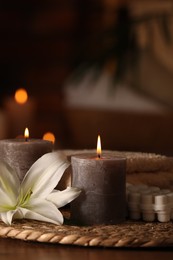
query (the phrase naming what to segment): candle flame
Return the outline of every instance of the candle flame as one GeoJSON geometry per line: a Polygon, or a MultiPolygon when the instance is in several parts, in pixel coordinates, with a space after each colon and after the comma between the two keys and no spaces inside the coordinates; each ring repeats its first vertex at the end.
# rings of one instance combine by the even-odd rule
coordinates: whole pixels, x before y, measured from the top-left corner
{"type": "Polygon", "coordinates": [[[101,140],[100,135],[98,135],[97,144],[97,155],[99,159],[101,156],[101,140]]]}
{"type": "Polygon", "coordinates": [[[22,104],[26,103],[28,99],[28,95],[26,90],[23,88],[19,88],[21,89],[16,90],[14,97],[16,102],[20,104],[22,104]]]}
{"type": "Polygon", "coordinates": [[[28,128],[25,128],[24,134],[25,140],[26,142],[28,140],[29,136],[29,132],[28,128]]]}
{"type": "Polygon", "coordinates": [[[52,141],[50,142],[55,143],[55,135],[53,133],[49,132],[45,133],[43,136],[43,140],[52,141]]]}

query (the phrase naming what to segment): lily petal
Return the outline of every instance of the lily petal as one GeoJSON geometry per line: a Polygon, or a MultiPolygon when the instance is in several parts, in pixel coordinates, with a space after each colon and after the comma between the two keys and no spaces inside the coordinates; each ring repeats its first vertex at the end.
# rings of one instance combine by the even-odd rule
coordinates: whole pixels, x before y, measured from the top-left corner
{"type": "Polygon", "coordinates": [[[10,206],[14,206],[16,204],[18,195],[19,193],[20,186],[20,182],[18,177],[16,173],[9,165],[4,162],[1,161],[0,164],[0,190],[1,202],[10,206]]]}
{"type": "Polygon", "coordinates": [[[15,198],[14,201],[9,194],[4,191],[5,190],[0,189],[0,212],[2,211],[6,211],[6,208],[9,208],[14,206],[15,204],[15,200],[16,202],[15,198]]]}
{"type": "Polygon", "coordinates": [[[71,187],[67,187],[65,190],[61,191],[55,191],[55,190],[46,197],[47,200],[53,202],[57,207],[58,208],[62,207],[67,204],[69,203],[77,197],[78,197],[81,192],[81,190],[77,188],[71,187]]]}
{"type": "Polygon", "coordinates": [[[14,215],[17,213],[18,209],[14,210],[12,210],[4,212],[1,212],[0,215],[0,219],[5,223],[8,225],[11,225],[14,215]]]}
{"type": "Polygon", "coordinates": [[[57,185],[57,184],[61,178],[66,168],[68,168],[70,164],[64,154],[63,154],[59,152],[52,152],[44,155],[35,162],[31,167],[25,176],[21,185],[23,191],[23,195],[28,193],[28,191],[32,191],[32,193],[31,197],[35,197],[45,198],[57,185]]]}
{"type": "Polygon", "coordinates": [[[26,204],[25,208],[20,208],[21,212],[22,211],[24,218],[29,219],[34,219],[36,220],[48,222],[60,225],[63,224],[63,217],[61,213],[53,203],[42,199],[34,198],[35,199],[31,199],[27,205],[26,204]]]}

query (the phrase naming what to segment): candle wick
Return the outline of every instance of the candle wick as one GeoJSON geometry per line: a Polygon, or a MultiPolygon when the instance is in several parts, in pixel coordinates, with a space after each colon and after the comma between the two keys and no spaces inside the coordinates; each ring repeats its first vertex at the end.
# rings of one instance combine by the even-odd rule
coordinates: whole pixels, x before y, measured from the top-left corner
{"type": "Polygon", "coordinates": [[[25,142],[29,141],[28,140],[27,136],[26,138],[25,136],[25,142]]]}
{"type": "Polygon", "coordinates": [[[101,157],[101,155],[99,153],[98,156],[99,160],[101,157]]]}

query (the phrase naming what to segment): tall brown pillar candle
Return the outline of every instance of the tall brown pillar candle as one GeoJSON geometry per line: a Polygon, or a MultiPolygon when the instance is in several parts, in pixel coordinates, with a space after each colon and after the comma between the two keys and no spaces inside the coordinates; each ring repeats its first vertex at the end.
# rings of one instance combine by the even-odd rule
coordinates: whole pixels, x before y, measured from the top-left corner
{"type": "Polygon", "coordinates": [[[24,139],[8,139],[4,140],[0,140],[0,160],[3,160],[7,163],[15,170],[19,177],[19,178],[21,182],[26,173],[34,162],[46,153],[51,152],[52,152],[53,147],[53,143],[52,142],[40,139],[28,139],[27,141],[24,139]]]}
{"type": "Polygon", "coordinates": [[[93,155],[83,154],[78,155],[72,156],[71,160],[72,164],[72,186],[80,188],[82,191],[78,198],[71,203],[71,218],[74,223],[81,225],[89,225],[112,224],[116,224],[124,221],[126,214],[126,187],[125,183],[126,169],[126,158],[118,158],[106,156],[99,158],[93,155]]]}

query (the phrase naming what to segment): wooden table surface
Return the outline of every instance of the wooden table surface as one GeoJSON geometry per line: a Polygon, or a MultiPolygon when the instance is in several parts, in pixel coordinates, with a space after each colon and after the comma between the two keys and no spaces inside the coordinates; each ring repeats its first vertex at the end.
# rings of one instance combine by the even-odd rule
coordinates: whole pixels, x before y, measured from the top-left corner
{"type": "Polygon", "coordinates": [[[27,242],[20,240],[8,238],[0,238],[0,260],[48,260],[81,260],[104,260],[102,259],[111,260],[130,260],[128,259],[135,260],[162,260],[160,259],[169,260],[173,260],[173,248],[159,249],[161,248],[155,249],[128,249],[118,248],[114,249],[102,248],[89,248],[74,246],[70,246],[50,244],[41,243],[27,242]]]}

